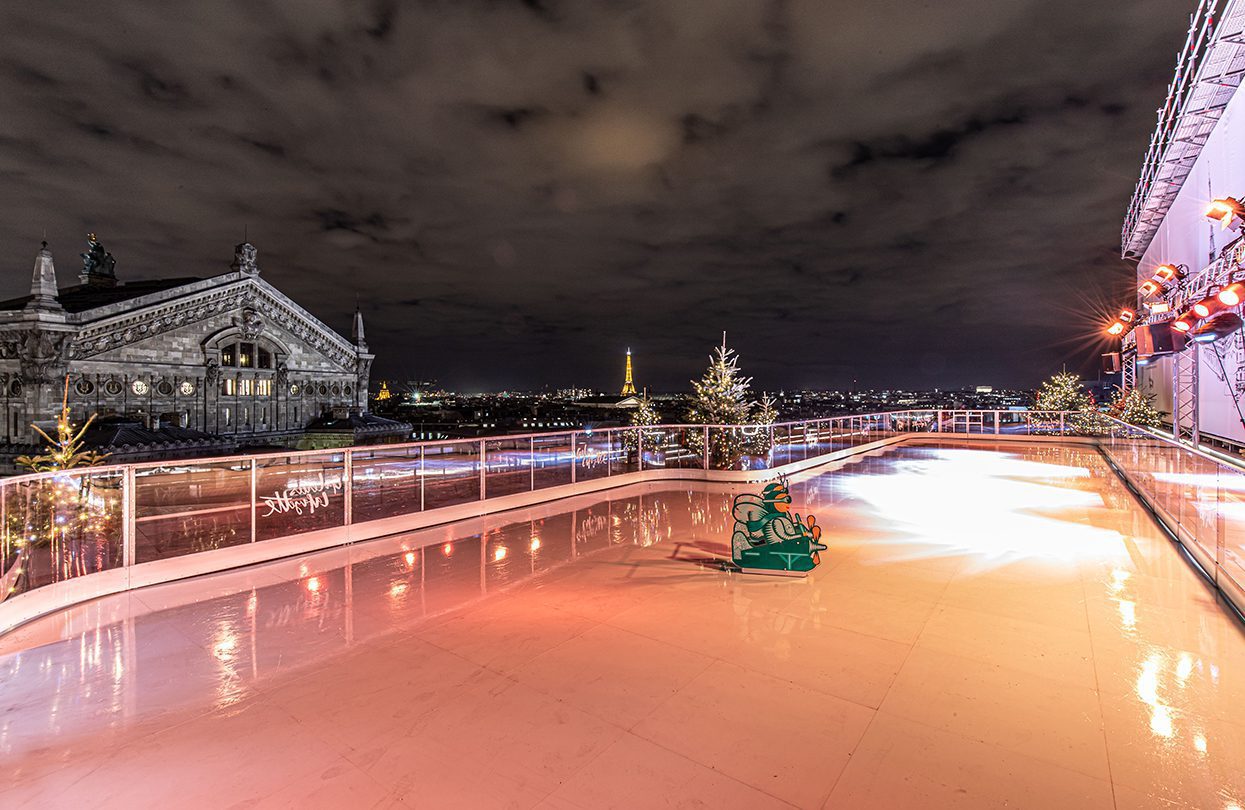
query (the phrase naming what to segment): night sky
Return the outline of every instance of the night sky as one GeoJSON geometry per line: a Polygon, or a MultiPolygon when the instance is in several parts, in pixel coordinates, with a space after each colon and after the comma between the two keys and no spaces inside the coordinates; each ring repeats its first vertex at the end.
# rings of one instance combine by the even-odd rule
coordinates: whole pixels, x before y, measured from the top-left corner
{"type": "Polygon", "coordinates": [[[87,231],[99,233],[123,280],[224,273],[246,227],[265,278],[344,334],[358,297],[379,376],[430,378],[463,390],[620,385],[624,349],[634,349],[638,383],[659,390],[685,389],[725,330],[761,388],[1027,386],[1094,353],[1092,304],[1125,300],[1132,271],[1118,256],[1119,228],[1194,2],[1183,0],[937,0],[923,2],[618,0],[199,2],[7,2],[0,9],[0,239],[3,297],[25,294],[38,242],[46,231],[62,286],[75,283],[87,231]]]}

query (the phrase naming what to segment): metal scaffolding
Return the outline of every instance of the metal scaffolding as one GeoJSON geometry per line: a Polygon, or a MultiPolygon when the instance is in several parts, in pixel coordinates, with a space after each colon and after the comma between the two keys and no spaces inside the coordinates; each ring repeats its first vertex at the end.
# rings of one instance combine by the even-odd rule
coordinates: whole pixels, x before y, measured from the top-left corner
{"type": "Polygon", "coordinates": [[[1186,350],[1172,355],[1173,393],[1173,437],[1178,440],[1186,440],[1196,446],[1200,443],[1199,392],[1199,347],[1195,343],[1186,350]]]}
{"type": "Polygon", "coordinates": [[[1146,250],[1215,126],[1245,75],[1245,0],[1201,0],[1191,18],[1187,39],[1178,57],[1175,75],[1170,83],[1164,104],[1158,111],[1158,121],[1143,161],[1141,174],[1129,206],[1122,232],[1121,251],[1124,259],[1139,260],[1146,250]]]}

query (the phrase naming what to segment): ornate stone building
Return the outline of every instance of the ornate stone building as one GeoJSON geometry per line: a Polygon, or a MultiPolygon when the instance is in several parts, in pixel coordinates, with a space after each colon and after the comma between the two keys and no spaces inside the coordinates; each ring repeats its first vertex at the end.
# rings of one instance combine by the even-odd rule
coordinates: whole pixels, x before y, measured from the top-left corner
{"type": "Polygon", "coordinates": [[[66,374],[69,379],[69,403],[78,424],[90,413],[131,417],[150,428],[168,425],[229,437],[241,444],[276,444],[296,446],[305,427],[325,414],[365,411],[372,356],[365,341],[361,314],[356,313],[351,341],[341,336],[261,278],[254,245],[238,244],[230,271],[207,279],[185,278],[119,283],[113,258],[91,234],[78,285],[58,289],[52,255],[44,243],[35,260],[29,295],[0,303],[0,395],[4,418],[0,441],[11,446],[32,444],[37,438],[29,424],[51,420],[59,410],[66,374]]]}

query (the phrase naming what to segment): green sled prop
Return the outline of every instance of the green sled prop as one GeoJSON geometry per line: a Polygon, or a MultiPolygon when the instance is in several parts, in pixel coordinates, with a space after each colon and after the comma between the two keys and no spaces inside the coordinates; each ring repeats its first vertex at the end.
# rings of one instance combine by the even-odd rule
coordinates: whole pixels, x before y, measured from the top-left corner
{"type": "Polygon", "coordinates": [[[821,528],[812,514],[805,518],[790,512],[791,498],[785,480],[766,486],[760,495],[742,494],[735,497],[732,513],[735,521],[731,545],[733,563],[746,573],[770,574],[788,576],[804,576],[821,562],[818,552],[829,548],[820,543],[821,528]]]}

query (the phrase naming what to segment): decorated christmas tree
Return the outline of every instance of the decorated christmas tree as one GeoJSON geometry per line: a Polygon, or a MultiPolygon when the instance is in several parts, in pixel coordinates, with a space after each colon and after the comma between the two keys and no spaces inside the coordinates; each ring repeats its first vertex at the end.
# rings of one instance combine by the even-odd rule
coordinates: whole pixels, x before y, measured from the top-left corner
{"type": "Polygon", "coordinates": [[[1162,416],[1154,407],[1154,395],[1146,395],[1136,388],[1130,390],[1126,392],[1118,388],[1110,404],[1111,415],[1130,424],[1141,427],[1156,428],[1162,426],[1162,416]]]}
{"type": "MultiPolygon", "coordinates": [[[[709,366],[700,380],[692,381],[693,393],[687,414],[688,424],[740,426],[749,424],[751,405],[748,400],[751,378],[744,377],[738,367],[738,355],[727,347],[725,332],[722,344],[714,350],[709,366]]],[[[709,453],[711,467],[721,469],[732,469],[746,448],[745,435],[743,429],[709,429],[709,453]]],[[[693,430],[688,442],[697,452],[703,452],[703,437],[693,430]]]]}
{"type": "Polygon", "coordinates": [[[753,427],[747,441],[747,448],[749,452],[759,455],[767,455],[771,450],[773,443],[773,426],[778,421],[779,415],[775,399],[767,393],[763,393],[762,397],[755,405],[749,421],[753,427]]]}
{"type": "Polygon", "coordinates": [[[1093,400],[1082,384],[1078,375],[1065,371],[1054,375],[1042,384],[1037,393],[1034,409],[1041,411],[1084,411],[1092,408],[1093,400]]]}
{"type": "Polygon", "coordinates": [[[68,378],[54,438],[35,426],[35,430],[48,442],[43,453],[16,458],[18,464],[37,472],[59,473],[18,482],[6,495],[4,531],[0,541],[0,600],[23,590],[120,565],[123,552],[120,527],[121,493],[119,472],[97,475],[68,471],[101,463],[107,455],[84,449],[83,435],[95,417],[89,418],[80,430],[74,426],[68,413],[68,378]]]}
{"type": "Polygon", "coordinates": [[[639,407],[631,414],[630,425],[641,428],[639,431],[630,431],[624,434],[624,445],[628,451],[634,451],[637,446],[642,446],[644,451],[648,453],[656,451],[660,445],[661,431],[655,430],[644,430],[644,428],[661,424],[661,418],[646,391],[641,398],[639,407]]]}

